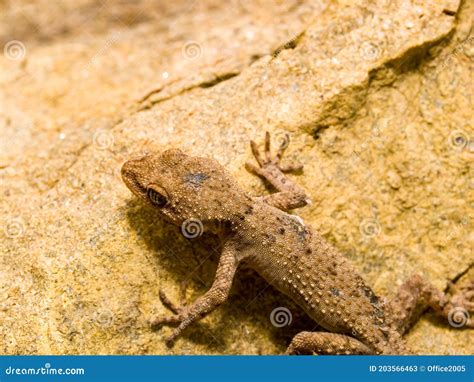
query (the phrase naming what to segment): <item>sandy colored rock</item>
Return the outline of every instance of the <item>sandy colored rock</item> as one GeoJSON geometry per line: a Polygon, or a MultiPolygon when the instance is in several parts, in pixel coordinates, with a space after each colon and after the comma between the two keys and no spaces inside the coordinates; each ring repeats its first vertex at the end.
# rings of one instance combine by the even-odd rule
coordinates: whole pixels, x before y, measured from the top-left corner
{"type": "MultiPolygon", "coordinates": [[[[132,197],[120,179],[120,166],[126,159],[144,152],[178,146],[193,155],[212,155],[230,170],[244,187],[256,194],[265,192],[262,183],[244,170],[243,163],[250,158],[248,139],[260,140],[268,129],[277,141],[286,131],[292,134],[289,155],[305,164],[304,172],[296,179],[312,196],[313,204],[297,213],[351,259],[379,293],[392,297],[398,285],[414,271],[429,277],[438,288],[446,288],[450,280],[460,284],[474,278],[472,244],[473,193],[472,170],[472,85],[470,81],[473,55],[472,2],[439,1],[371,1],[321,3],[297,2],[270,6],[265,2],[240,2],[224,7],[217,2],[199,2],[199,9],[188,10],[184,1],[156,10],[143,3],[123,8],[106,3],[99,13],[96,2],[86,1],[71,15],[50,23],[50,13],[59,10],[39,5],[27,14],[47,38],[39,38],[22,20],[20,8],[1,6],[16,22],[1,23],[1,43],[18,40],[27,47],[24,60],[0,59],[0,117],[2,136],[0,166],[3,226],[0,263],[0,352],[10,354],[118,354],[280,354],[296,332],[315,326],[292,302],[272,289],[256,274],[244,268],[237,275],[230,302],[187,332],[170,351],[163,342],[170,329],[152,332],[146,323],[151,314],[166,312],[158,299],[159,286],[178,300],[180,282],[187,283],[186,299],[193,300],[210,286],[219,252],[215,238],[207,236],[191,241],[132,197]],[[272,309],[284,305],[294,314],[291,327],[273,328],[269,318],[272,309]]],[[[455,329],[427,313],[408,335],[409,345],[420,354],[473,354],[473,331],[455,329]]]]}

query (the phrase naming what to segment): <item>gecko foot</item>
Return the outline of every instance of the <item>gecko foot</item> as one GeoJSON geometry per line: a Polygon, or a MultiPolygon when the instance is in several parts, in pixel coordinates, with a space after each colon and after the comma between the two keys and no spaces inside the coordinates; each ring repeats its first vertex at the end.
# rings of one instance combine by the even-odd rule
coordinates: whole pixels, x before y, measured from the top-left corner
{"type": "Polygon", "coordinates": [[[170,316],[168,315],[159,315],[153,318],[149,321],[151,328],[157,329],[165,325],[169,325],[171,326],[180,324],[184,316],[184,307],[177,307],[166,295],[163,290],[159,290],[159,296],[161,301],[165,307],[175,314],[170,316]]]}
{"type": "Polygon", "coordinates": [[[276,156],[272,158],[270,150],[270,134],[266,131],[265,138],[265,144],[264,155],[262,156],[255,142],[251,140],[251,148],[254,156],[258,162],[258,166],[248,162],[246,164],[246,169],[262,178],[277,192],[260,199],[266,203],[284,211],[288,211],[297,208],[303,207],[310,204],[310,199],[306,192],[292,180],[283,173],[287,172],[301,170],[304,166],[294,163],[283,165],[280,162],[285,150],[289,144],[289,135],[286,134],[278,149],[276,156]]]}
{"type": "Polygon", "coordinates": [[[274,158],[271,157],[270,140],[270,135],[268,131],[265,134],[265,142],[264,155],[262,156],[256,144],[252,139],[251,144],[252,152],[260,167],[258,167],[248,161],[246,164],[246,168],[250,171],[262,177],[267,178],[269,172],[265,170],[271,170],[275,168],[283,172],[289,172],[301,170],[303,165],[295,163],[291,163],[283,165],[280,163],[284,153],[289,144],[290,139],[289,134],[285,134],[274,158]]]}
{"type": "Polygon", "coordinates": [[[474,281],[464,287],[453,287],[454,291],[449,295],[438,290],[419,274],[414,274],[401,285],[397,294],[394,299],[390,302],[390,309],[394,320],[394,328],[401,334],[405,333],[413,323],[417,307],[426,306],[432,308],[437,315],[447,320],[452,327],[457,328],[474,328],[474,319],[470,317],[474,314],[474,281]]]}
{"type": "MultiPolygon", "coordinates": [[[[177,306],[168,298],[163,290],[159,290],[159,296],[161,301],[165,307],[171,311],[174,315],[159,315],[153,318],[149,321],[150,325],[153,329],[157,329],[165,325],[172,326],[178,326],[183,323],[183,320],[185,320],[186,314],[186,310],[184,306],[180,307],[177,306]]],[[[165,342],[168,348],[174,345],[176,339],[180,334],[182,330],[179,327],[174,330],[172,334],[166,338],[165,342]]]]}

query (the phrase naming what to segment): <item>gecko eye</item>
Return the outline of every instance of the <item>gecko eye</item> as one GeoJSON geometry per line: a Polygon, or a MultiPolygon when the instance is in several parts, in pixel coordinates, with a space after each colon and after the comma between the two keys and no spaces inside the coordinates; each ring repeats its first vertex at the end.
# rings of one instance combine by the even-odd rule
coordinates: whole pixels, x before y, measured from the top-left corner
{"type": "Polygon", "coordinates": [[[168,203],[168,199],[164,191],[158,190],[156,190],[156,185],[155,188],[148,187],[147,191],[147,195],[149,199],[152,203],[158,207],[163,207],[168,203]]]}

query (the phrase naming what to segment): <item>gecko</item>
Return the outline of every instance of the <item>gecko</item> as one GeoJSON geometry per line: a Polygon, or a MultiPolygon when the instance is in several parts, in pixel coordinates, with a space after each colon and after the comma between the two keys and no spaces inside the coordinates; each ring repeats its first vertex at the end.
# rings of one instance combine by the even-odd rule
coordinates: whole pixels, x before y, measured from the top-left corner
{"type": "Polygon", "coordinates": [[[295,301],[322,329],[321,331],[303,331],[295,335],[287,347],[286,354],[412,354],[402,336],[409,329],[421,307],[433,309],[438,315],[469,328],[474,328],[474,323],[468,314],[474,310],[474,281],[452,294],[439,291],[419,274],[412,275],[402,284],[392,300],[378,296],[344,255],[291,211],[309,204],[310,200],[305,190],[294,182],[287,174],[302,169],[302,165],[295,163],[283,163],[282,159],[289,142],[288,134],[272,156],[270,133],[266,132],[263,152],[253,140],[249,145],[258,165],[247,162],[246,169],[265,180],[273,191],[265,196],[253,196],[243,190],[226,170],[213,158],[190,156],[175,148],[126,161],[121,168],[122,179],[131,192],[157,210],[163,219],[179,227],[190,221],[199,222],[204,232],[214,233],[223,245],[213,283],[209,290],[193,303],[178,306],[167,297],[163,290],[159,291],[160,300],[172,314],[155,316],[149,322],[154,329],[164,325],[175,326],[165,343],[171,347],[184,330],[216,309],[227,300],[239,264],[244,263],[257,272],[272,286],[295,301]]]}

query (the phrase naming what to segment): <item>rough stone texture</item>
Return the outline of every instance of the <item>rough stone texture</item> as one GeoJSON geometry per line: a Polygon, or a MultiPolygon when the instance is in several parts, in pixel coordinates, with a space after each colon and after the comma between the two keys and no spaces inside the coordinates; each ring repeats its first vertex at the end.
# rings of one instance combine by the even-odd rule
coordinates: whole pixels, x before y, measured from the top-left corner
{"type": "MultiPolygon", "coordinates": [[[[126,159],[144,152],[178,146],[195,155],[212,155],[232,172],[243,186],[256,194],[265,192],[262,183],[244,170],[243,163],[250,157],[248,139],[261,139],[266,129],[278,140],[286,130],[293,136],[289,154],[306,165],[297,181],[312,195],[313,205],[297,212],[355,263],[377,292],[391,297],[400,283],[415,270],[429,277],[438,288],[446,288],[450,280],[460,284],[474,278],[472,244],[473,195],[472,62],[474,51],[472,28],[473,3],[452,1],[359,1],[319,2],[210,2],[164,2],[159,6],[145,1],[122,6],[113,2],[65,1],[60,4],[16,2],[0,4],[0,43],[20,40],[26,49],[23,60],[13,60],[15,52],[6,50],[0,60],[0,174],[1,180],[0,353],[40,354],[51,353],[264,354],[281,353],[296,332],[316,327],[291,301],[276,292],[254,273],[243,268],[237,275],[230,302],[194,327],[169,351],[162,340],[170,329],[152,332],[146,320],[154,312],[166,312],[158,300],[159,286],[178,299],[180,282],[186,282],[186,300],[193,300],[210,286],[218,255],[217,241],[209,235],[191,242],[132,197],[120,180],[120,166],[126,159]],[[278,329],[270,324],[269,314],[280,305],[289,308],[293,316],[292,325],[278,329]]],[[[454,329],[427,312],[407,336],[410,347],[420,354],[473,354],[473,331],[454,329]]]]}

